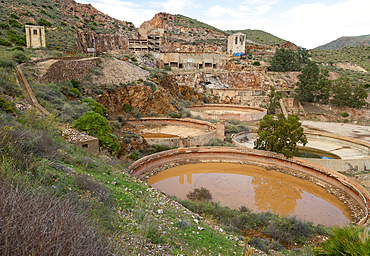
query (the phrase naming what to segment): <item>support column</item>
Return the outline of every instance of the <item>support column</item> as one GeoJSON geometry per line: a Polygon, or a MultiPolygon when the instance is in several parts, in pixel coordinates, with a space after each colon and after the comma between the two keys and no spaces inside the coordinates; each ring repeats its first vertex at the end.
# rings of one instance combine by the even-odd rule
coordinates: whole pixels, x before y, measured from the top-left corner
{"type": "Polygon", "coordinates": [[[216,126],[216,139],[223,141],[225,140],[225,120],[218,120],[216,126]]]}

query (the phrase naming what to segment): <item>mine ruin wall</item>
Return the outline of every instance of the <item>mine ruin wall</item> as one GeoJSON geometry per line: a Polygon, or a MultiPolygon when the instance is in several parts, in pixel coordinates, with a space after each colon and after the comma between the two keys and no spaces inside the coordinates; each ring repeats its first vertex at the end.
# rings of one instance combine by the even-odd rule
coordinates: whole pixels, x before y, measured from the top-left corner
{"type": "Polygon", "coordinates": [[[204,129],[205,127],[208,131],[203,134],[195,136],[190,136],[183,138],[178,137],[170,138],[146,138],[147,143],[151,145],[157,144],[160,145],[172,147],[190,147],[201,146],[206,144],[212,139],[216,139],[216,126],[208,122],[198,120],[190,119],[179,119],[157,118],[142,118],[139,120],[128,120],[127,122],[131,124],[143,124],[141,125],[150,124],[163,124],[180,125],[184,125],[188,127],[200,128],[204,129]]]}
{"type": "Polygon", "coordinates": [[[370,197],[366,190],[355,182],[343,175],[320,166],[310,162],[299,159],[287,159],[281,155],[269,152],[247,149],[230,148],[220,147],[199,147],[197,148],[178,149],[158,153],[140,159],[129,167],[129,171],[133,176],[145,179],[154,174],[150,172],[160,171],[180,165],[197,163],[218,162],[225,162],[243,164],[249,164],[261,166],[295,176],[312,182],[327,189],[327,191],[336,195],[339,199],[344,200],[343,197],[348,197],[348,200],[353,200],[357,206],[352,207],[351,211],[359,224],[364,224],[368,218],[368,210],[370,197]]]}
{"type": "Polygon", "coordinates": [[[43,75],[41,80],[43,83],[58,82],[65,82],[73,79],[78,80],[82,79],[97,65],[101,58],[83,58],[85,59],[64,60],[60,60],[52,64],[45,74],[43,75]]]}
{"type": "Polygon", "coordinates": [[[188,108],[188,109],[193,116],[199,115],[202,119],[209,120],[217,120],[221,119],[226,120],[235,119],[241,122],[252,121],[257,121],[263,118],[263,116],[267,114],[267,110],[259,107],[242,106],[232,105],[206,105],[202,106],[196,106],[188,108]],[[221,110],[228,111],[226,110],[235,111],[240,111],[240,114],[231,113],[211,114],[204,112],[202,112],[208,110],[221,110]]]}

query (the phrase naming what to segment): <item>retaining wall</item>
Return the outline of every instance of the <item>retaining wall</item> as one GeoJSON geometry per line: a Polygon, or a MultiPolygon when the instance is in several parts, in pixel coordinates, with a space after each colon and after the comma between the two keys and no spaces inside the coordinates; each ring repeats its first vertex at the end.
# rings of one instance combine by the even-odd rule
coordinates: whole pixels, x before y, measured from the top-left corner
{"type": "Polygon", "coordinates": [[[139,120],[128,120],[127,122],[134,125],[137,124],[142,125],[155,124],[182,125],[188,127],[200,128],[205,130],[205,133],[200,135],[183,137],[165,138],[146,138],[147,143],[151,145],[156,144],[172,147],[188,147],[201,146],[206,144],[212,139],[216,139],[216,126],[208,122],[192,119],[183,119],[161,118],[142,118],[139,120]]]}
{"type": "Polygon", "coordinates": [[[226,162],[257,165],[283,172],[315,183],[321,186],[334,195],[351,209],[353,219],[360,224],[364,224],[368,218],[368,211],[370,198],[368,192],[358,184],[345,176],[310,162],[299,159],[287,159],[280,155],[269,152],[246,149],[218,147],[200,147],[198,148],[179,149],[162,152],[145,157],[137,161],[129,167],[129,171],[133,176],[146,179],[160,171],[180,165],[204,162],[226,162]]]}
{"type": "Polygon", "coordinates": [[[209,120],[217,120],[221,119],[226,120],[235,119],[242,122],[249,121],[257,121],[263,118],[263,116],[267,114],[267,110],[263,108],[240,105],[206,104],[207,105],[189,107],[188,109],[193,116],[199,115],[202,119],[209,120]],[[224,111],[224,113],[216,114],[211,113],[207,113],[207,110],[217,110],[224,111]],[[227,111],[237,111],[241,113],[227,113],[227,111]]]}

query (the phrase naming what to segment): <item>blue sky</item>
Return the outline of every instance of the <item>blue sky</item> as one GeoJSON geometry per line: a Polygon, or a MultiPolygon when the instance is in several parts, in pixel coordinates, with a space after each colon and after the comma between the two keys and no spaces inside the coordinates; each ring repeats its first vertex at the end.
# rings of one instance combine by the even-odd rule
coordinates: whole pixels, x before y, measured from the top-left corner
{"type": "Polygon", "coordinates": [[[140,26],[143,21],[150,20],[157,12],[166,12],[172,14],[181,14],[201,21],[223,30],[256,29],[262,30],[306,48],[311,49],[334,40],[342,36],[357,36],[370,34],[370,0],[364,0],[295,0],[223,0],[204,1],[200,0],[138,0],[134,1],[124,0],[77,0],[77,2],[86,4],[90,3],[99,10],[117,19],[133,22],[136,27],[140,26]]]}

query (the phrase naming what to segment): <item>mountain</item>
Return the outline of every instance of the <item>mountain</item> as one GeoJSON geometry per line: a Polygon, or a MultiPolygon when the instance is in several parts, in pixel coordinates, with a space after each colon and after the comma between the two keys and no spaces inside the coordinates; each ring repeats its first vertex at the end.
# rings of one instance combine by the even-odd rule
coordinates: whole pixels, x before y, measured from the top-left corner
{"type": "Polygon", "coordinates": [[[348,46],[352,47],[361,46],[369,46],[370,44],[370,35],[362,35],[364,36],[348,37],[342,37],[329,43],[315,48],[315,49],[328,50],[341,49],[348,46]]]}
{"type": "Polygon", "coordinates": [[[286,40],[277,37],[271,34],[261,30],[244,29],[246,30],[229,30],[225,32],[229,35],[239,32],[246,34],[248,40],[250,40],[256,43],[261,44],[272,46],[283,44],[287,42],[286,40]]]}

